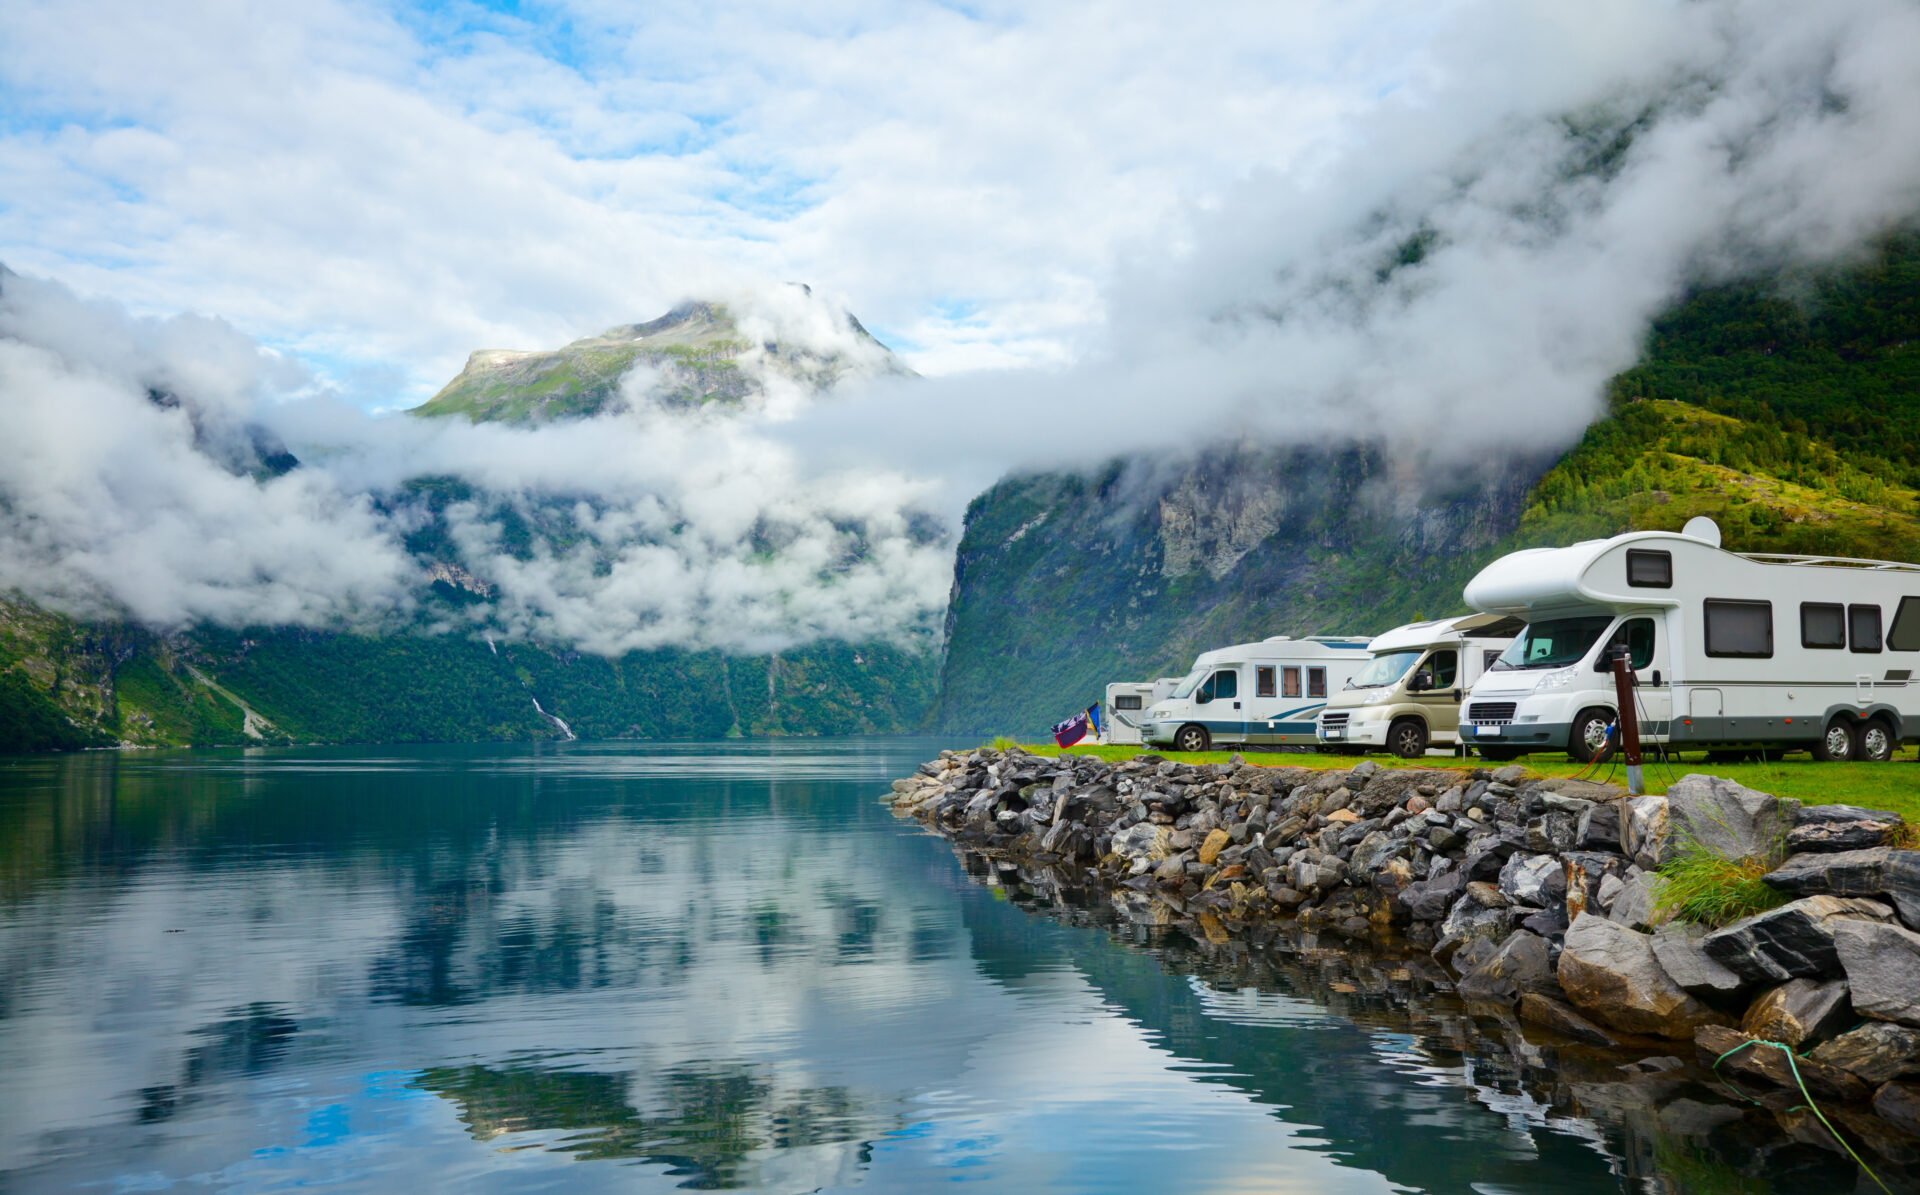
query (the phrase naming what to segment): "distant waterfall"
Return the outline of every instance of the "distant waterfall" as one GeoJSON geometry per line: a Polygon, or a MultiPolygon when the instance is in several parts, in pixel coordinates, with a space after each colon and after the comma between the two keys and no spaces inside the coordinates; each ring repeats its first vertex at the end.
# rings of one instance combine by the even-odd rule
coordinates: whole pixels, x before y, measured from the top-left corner
{"type": "Polygon", "coordinates": [[[566,741],[574,741],[577,737],[571,730],[567,723],[557,715],[550,713],[542,708],[537,697],[532,697],[533,706],[540,715],[550,721],[563,735],[566,741]]]}

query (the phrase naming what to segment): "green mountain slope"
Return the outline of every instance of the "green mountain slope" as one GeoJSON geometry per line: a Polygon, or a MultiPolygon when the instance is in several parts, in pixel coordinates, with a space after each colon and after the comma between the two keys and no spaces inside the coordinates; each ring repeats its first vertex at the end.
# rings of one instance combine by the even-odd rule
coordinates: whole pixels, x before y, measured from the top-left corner
{"type": "Polygon", "coordinates": [[[1641,362],[1611,382],[1609,411],[1557,462],[1513,462],[1442,492],[1395,489],[1391,465],[1364,452],[1215,455],[1144,491],[1126,479],[1154,472],[1116,464],[1097,478],[1049,475],[1007,478],[973,503],[960,545],[940,698],[930,718],[942,730],[1031,735],[1101,695],[1105,682],[1182,673],[1200,649],[1277,634],[1372,633],[1418,617],[1462,611],[1461,588],[1486,562],[1507,551],[1643,529],[1677,529],[1694,514],[1715,517],[1731,549],[1920,560],[1920,236],[1892,239],[1871,263],[1820,278],[1773,279],[1696,293],[1654,325],[1641,362]]]}

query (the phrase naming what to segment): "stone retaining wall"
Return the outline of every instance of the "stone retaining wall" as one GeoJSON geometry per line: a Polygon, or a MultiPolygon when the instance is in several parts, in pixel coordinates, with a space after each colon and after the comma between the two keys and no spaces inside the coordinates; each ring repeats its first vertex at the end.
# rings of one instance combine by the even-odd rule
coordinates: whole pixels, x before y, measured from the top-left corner
{"type": "Polygon", "coordinates": [[[1276,925],[1369,950],[1388,940],[1427,950],[1458,997],[1545,1036],[1634,1056],[1629,1066],[1711,1066],[1786,1113],[1803,1102],[1781,1050],[1742,1043],[1765,1039],[1792,1047],[1800,1080],[1864,1142],[1895,1164],[1920,1163],[1920,857],[1898,815],[1842,805],[1804,806],[1713,777],[1689,774],[1662,796],[1629,799],[1619,788],[1564,779],[1528,779],[1518,766],[1494,770],[1382,769],[1369,760],[1348,771],[1273,766],[1180,764],[1147,754],[1117,765],[1089,756],[1045,757],[988,748],[942,755],[894,785],[893,808],[975,852],[1065,874],[1066,882],[1099,891],[1134,923],[1180,926],[1211,942],[1271,933],[1276,925]],[[1763,879],[1791,901],[1715,930],[1676,922],[1657,905],[1658,867],[1690,847],[1772,867],[1763,879]]]}

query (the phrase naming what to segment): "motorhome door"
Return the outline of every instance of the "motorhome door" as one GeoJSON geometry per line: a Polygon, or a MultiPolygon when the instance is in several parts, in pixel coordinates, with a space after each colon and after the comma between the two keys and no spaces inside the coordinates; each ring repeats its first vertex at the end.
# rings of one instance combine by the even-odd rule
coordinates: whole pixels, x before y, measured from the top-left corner
{"type": "Polygon", "coordinates": [[[1193,699],[1198,708],[1198,718],[1213,737],[1231,740],[1243,739],[1247,728],[1239,665],[1221,665],[1194,692],[1193,699]]]}
{"type": "Polygon", "coordinates": [[[1669,648],[1657,618],[1649,616],[1634,616],[1626,619],[1617,627],[1595,662],[1596,671],[1610,672],[1612,655],[1617,647],[1624,646],[1638,683],[1634,695],[1637,702],[1642,740],[1664,741],[1669,734],[1672,711],[1671,671],[1669,648]]]}
{"type": "Polygon", "coordinates": [[[1412,670],[1409,677],[1424,674],[1431,686],[1410,694],[1411,699],[1421,707],[1430,736],[1457,733],[1460,703],[1456,695],[1461,690],[1462,682],[1458,650],[1450,646],[1434,650],[1412,670]]]}

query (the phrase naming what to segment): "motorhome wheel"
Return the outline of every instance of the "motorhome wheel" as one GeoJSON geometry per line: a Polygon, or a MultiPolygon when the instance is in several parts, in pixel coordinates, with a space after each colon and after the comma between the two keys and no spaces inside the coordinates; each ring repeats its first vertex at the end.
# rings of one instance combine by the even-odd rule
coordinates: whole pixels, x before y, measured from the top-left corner
{"type": "Polygon", "coordinates": [[[1210,734],[1205,728],[1196,724],[1189,724],[1182,727],[1176,735],[1175,745],[1177,750],[1184,752],[1204,752],[1210,749],[1210,734]]]}
{"type": "Polygon", "coordinates": [[[1601,757],[1608,749],[1610,732],[1615,719],[1612,711],[1603,709],[1590,709],[1583,712],[1574,720],[1569,737],[1568,755],[1578,762],[1591,762],[1601,757]]]}
{"type": "Polygon", "coordinates": [[[1425,754],[1428,743],[1428,733],[1424,723],[1415,718],[1402,718],[1392,724],[1388,737],[1388,745],[1394,754],[1402,758],[1418,758],[1425,754]]]}
{"type": "Polygon", "coordinates": [[[1859,735],[1859,752],[1862,759],[1874,762],[1884,762],[1892,758],[1894,751],[1893,733],[1885,722],[1877,718],[1865,724],[1859,735]]]}
{"type": "Polygon", "coordinates": [[[1816,759],[1824,761],[1846,761],[1854,758],[1856,746],[1853,729],[1844,718],[1835,718],[1827,727],[1822,737],[1815,745],[1813,754],[1816,759]]]}

